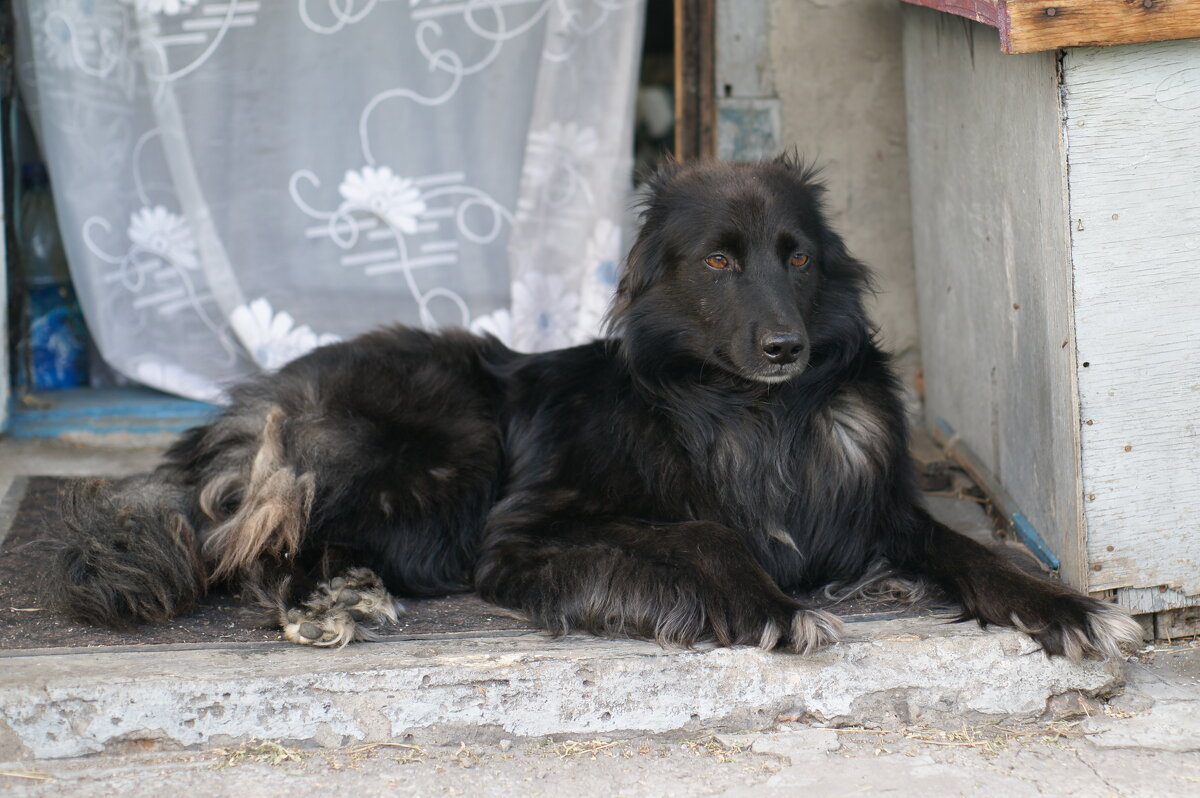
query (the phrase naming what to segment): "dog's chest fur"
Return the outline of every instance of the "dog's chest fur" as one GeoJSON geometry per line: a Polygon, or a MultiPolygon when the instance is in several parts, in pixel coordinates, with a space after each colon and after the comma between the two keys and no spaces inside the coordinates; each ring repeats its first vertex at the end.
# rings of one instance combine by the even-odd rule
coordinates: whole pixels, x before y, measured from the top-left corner
{"type": "Polygon", "coordinates": [[[872,480],[878,477],[885,459],[886,425],[878,408],[873,407],[855,387],[841,389],[799,424],[779,418],[786,407],[745,408],[717,423],[708,459],[703,465],[714,501],[720,506],[719,514],[746,531],[758,531],[788,547],[795,547],[793,534],[798,526],[807,526],[805,517],[817,514],[823,517],[837,516],[838,505],[855,502],[872,480]]]}
{"type": "Polygon", "coordinates": [[[830,478],[840,484],[855,483],[876,474],[886,455],[883,446],[888,439],[886,426],[879,410],[868,403],[860,391],[853,388],[845,388],[834,396],[828,403],[815,413],[809,427],[813,448],[810,463],[822,469],[823,484],[830,478]]]}

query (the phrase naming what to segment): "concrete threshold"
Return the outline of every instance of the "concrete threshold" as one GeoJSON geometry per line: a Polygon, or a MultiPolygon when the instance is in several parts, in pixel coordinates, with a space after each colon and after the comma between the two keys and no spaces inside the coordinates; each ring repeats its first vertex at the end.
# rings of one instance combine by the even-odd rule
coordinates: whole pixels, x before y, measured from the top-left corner
{"type": "Polygon", "coordinates": [[[556,735],[624,735],[704,730],[749,731],[774,727],[781,718],[823,726],[937,723],[963,724],[1042,717],[1051,698],[1062,695],[1111,696],[1123,683],[1123,662],[1049,660],[1021,633],[925,619],[868,620],[849,624],[844,642],[808,658],[750,648],[667,650],[651,643],[573,636],[556,640],[533,634],[427,638],[355,645],[336,652],[278,644],[15,651],[0,655],[0,760],[70,757],[150,747],[211,747],[259,737],[322,746],[394,741],[431,743],[556,735]]]}

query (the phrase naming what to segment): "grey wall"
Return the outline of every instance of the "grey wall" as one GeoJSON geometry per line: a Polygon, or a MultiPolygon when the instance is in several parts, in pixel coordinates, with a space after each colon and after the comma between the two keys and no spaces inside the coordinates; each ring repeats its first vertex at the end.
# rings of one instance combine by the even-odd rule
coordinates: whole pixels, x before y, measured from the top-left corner
{"type": "Polygon", "coordinates": [[[904,11],[909,109],[910,168],[928,419],[945,418],[1001,484],[1062,562],[1061,575],[1076,587],[1086,587],[1080,516],[1078,403],[1075,398],[1071,268],[1059,88],[1054,51],[1020,55],[1002,55],[996,30],[936,11],[910,6],[904,11]]]}
{"type": "Polygon", "coordinates": [[[894,0],[718,0],[717,83],[719,114],[719,149],[724,156],[752,157],[771,146],[795,146],[802,155],[824,165],[831,216],[854,253],[872,267],[878,278],[879,295],[869,305],[887,348],[900,356],[905,382],[911,384],[919,358],[907,163],[904,84],[899,3],[894,0]]]}

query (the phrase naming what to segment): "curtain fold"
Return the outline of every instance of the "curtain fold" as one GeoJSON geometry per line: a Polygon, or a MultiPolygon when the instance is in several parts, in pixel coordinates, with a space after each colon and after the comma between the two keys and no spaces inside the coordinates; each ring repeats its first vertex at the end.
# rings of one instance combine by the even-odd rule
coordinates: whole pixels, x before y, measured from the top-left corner
{"type": "Polygon", "coordinates": [[[48,165],[74,281],[96,344],[110,366],[143,383],[193,398],[218,401],[229,383],[261,369],[275,369],[312,348],[395,320],[430,329],[459,325],[496,335],[520,350],[536,351],[582,342],[597,334],[621,258],[631,182],[633,109],[644,9],[636,0],[17,0],[19,78],[48,165]]]}

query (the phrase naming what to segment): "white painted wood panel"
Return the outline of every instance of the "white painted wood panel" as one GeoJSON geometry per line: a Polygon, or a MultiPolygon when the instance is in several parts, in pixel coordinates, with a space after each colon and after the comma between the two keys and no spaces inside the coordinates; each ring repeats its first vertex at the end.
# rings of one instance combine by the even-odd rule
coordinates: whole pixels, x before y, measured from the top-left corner
{"type": "MultiPolygon", "coordinates": [[[[1177,601],[1200,593],[1200,273],[1200,39],[1118,47],[1068,50],[1062,63],[1068,150],[1079,394],[1082,421],[1082,470],[1090,589],[1174,587],[1163,594],[1177,601]]],[[[1143,591],[1126,597],[1139,606],[1148,599],[1143,591]]]]}
{"type": "Polygon", "coordinates": [[[1064,579],[1078,586],[1086,584],[1078,485],[1078,409],[1075,399],[1071,285],[1059,95],[1054,54],[1003,55],[994,29],[927,9],[903,7],[910,177],[927,420],[943,416],[1003,485],[1060,558],[1064,579]]]}

